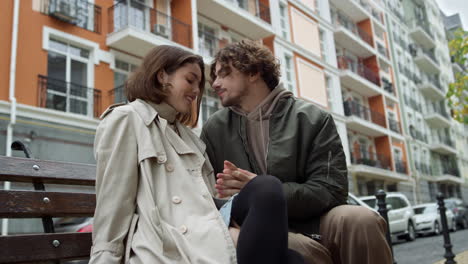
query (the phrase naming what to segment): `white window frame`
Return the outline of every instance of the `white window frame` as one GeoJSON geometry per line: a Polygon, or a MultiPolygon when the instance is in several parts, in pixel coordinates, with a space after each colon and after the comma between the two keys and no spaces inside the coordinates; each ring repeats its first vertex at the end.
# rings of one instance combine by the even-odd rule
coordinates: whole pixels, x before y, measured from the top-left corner
{"type": "Polygon", "coordinates": [[[287,3],[280,1],[279,4],[279,15],[280,19],[279,20],[280,30],[281,32],[280,37],[282,37],[286,39],[286,40],[290,40],[291,39],[291,35],[290,28],[288,7],[287,3]],[[282,7],[285,12],[283,15],[281,12],[282,7]],[[284,26],[283,28],[282,22],[284,22],[284,26]],[[286,36],[283,35],[285,34],[286,36]]]}
{"type": "Polygon", "coordinates": [[[296,97],[297,95],[296,75],[295,68],[295,62],[293,53],[289,51],[284,50],[283,53],[283,58],[284,62],[283,66],[284,76],[283,80],[285,89],[288,90],[288,85],[292,85],[292,91],[291,91],[296,97]],[[290,69],[288,69],[287,70],[286,63],[286,58],[290,58],[290,69]],[[291,81],[287,80],[287,77],[288,71],[289,70],[290,75],[291,77],[291,81]]]}

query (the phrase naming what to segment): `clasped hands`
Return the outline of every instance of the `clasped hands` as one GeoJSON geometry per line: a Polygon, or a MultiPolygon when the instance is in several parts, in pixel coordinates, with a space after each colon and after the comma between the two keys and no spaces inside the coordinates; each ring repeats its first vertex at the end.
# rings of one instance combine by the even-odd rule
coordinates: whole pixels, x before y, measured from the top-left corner
{"type": "Polygon", "coordinates": [[[232,163],[228,161],[224,161],[224,167],[223,172],[216,175],[217,179],[216,182],[215,187],[218,193],[219,198],[223,198],[228,197],[240,192],[241,189],[251,180],[257,176],[257,175],[253,173],[246,170],[241,169],[232,163]]]}

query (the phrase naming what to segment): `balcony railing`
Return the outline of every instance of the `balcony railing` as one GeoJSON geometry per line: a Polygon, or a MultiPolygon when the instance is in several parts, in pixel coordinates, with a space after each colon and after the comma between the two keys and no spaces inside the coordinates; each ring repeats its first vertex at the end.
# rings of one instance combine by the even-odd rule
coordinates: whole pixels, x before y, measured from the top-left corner
{"type": "Polygon", "coordinates": [[[391,130],[397,133],[401,133],[400,123],[397,121],[393,119],[389,118],[388,120],[389,122],[389,126],[391,130]]]}
{"type": "Polygon", "coordinates": [[[420,162],[415,162],[415,166],[418,171],[423,173],[427,175],[432,175],[432,168],[427,164],[420,162]]]}
{"type": "Polygon", "coordinates": [[[414,126],[410,125],[410,135],[415,139],[422,141],[426,143],[428,143],[427,135],[424,134],[420,131],[414,128],[414,126]]]}
{"type": "Polygon", "coordinates": [[[391,161],[389,157],[382,154],[380,154],[368,151],[364,151],[360,150],[362,151],[356,151],[351,153],[351,163],[354,164],[360,164],[378,168],[389,170],[391,170],[391,161]]]}
{"type": "Polygon", "coordinates": [[[378,43],[378,45],[377,43],[379,53],[388,59],[389,58],[389,54],[387,49],[385,47],[378,43]]]}
{"type": "Polygon", "coordinates": [[[439,79],[437,75],[431,76],[432,75],[422,74],[421,77],[421,79],[423,82],[427,82],[432,84],[437,88],[442,91],[443,90],[439,79]]]}
{"type": "Polygon", "coordinates": [[[418,27],[422,28],[424,32],[426,32],[431,38],[435,38],[430,30],[429,26],[424,20],[420,19],[415,19],[411,21],[410,20],[409,24],[414,27],[418,27]]]}
{"type": "Polygon", "coordinates": [[[344,111],[346,116],[352,116],[350,115],[356,116],[367,121],[373,122],[374,123],[383,127],[385,127],[385,119],[384,115],[376,111],[370,109],[354,101],[345,101],[344,104],[344,111]]]}
{"type": "Polygon", "coordinates": [[[373,71],[362,63],[359,63],[348,57],[341,55],[342,56],[337,56],[338,65],[339,69],[346,70],[350,70],[355,73],[373,83],[378,86],[380,86],[380,82],[378,74],[373,71]]]}
{"type": "Polygon", "coordinates": [[[85,0],[41,0],[41,12],[57,19],[77,26],[96,33],[101,34],[101,7],[89,2],[85,0]]]}
{"type": "Polygon", "coordinates": [[[127,102],[127,100],[126,96],[124,92],[124,85],[122,85],[110,90],[108,95],[110,96],[112,104],[113,103],[118,103],[127,102]]]}
{"type": "Polygon", "coordinates": [[[453,148],[455,147],[454,141],[450,138],[451,137],[447,135],[443,136],[445,135],[434,134],[432,138],[432,143],[438,144],[442,144],[453,148]]]}
{"type": "Polygon", "coordinates": [[[177,19],[157,10],[135,1],[131,1],[128,7],[127,2],[120,2],[116,4],[108,9],[109,25],[109,33],[117,32],[128,27],[135,28],[144,31],[150,32],[161,37],[166,38],[188,47],[192,47],[192,30],[191,25],[185,23],[177,19]]]}
{"type": "Polygon", "coordinates": [[[382,77],[382,85],[384,90],[391,94],[395,95],[395,91],[394,88],[393,83],[386,78],[384,77],[382,77]]]}
{"type": "Polygon", "coordinates": [[[454,167],[448,166],[444,164],[442,164],[442,170],[443,174],[454,175],[452,176],[460,177],[460,173],[457,167],[454,167]]]}
{"type": "Polygon", "coordinates": [[[38,103],[39,107],[47,108],[65,112],[67,112],[97,117],[101,114],[101,91],[93,88],[87,87],[82,85],[48,77],[46,76],[38,75],[38,82],[39,91],[38,96],[38,103]]]}
{"type": "Polygon", "coordinates": [[[372,41],[372,37],[358,26],[350,19],[340,12],[336,10],[334,10],[332,14],[333,18],[334,24],[338,26],[342,26],[352,33],[356,36],[357,36],[372,47],[373,46],[372,41]]]}
{"type": "Polygon", "coordinates": [[[441,106],[439,101],[435,103],[429,104],[427,105],[426,114],[439,114],[446,118],[446,119],[450,119],[450,117],[445,108],[446,107],[441,106]]]}
{"type": "Polygon", "coordinates": [[[407,166],[406,162],[401,160],[397,160],[395,163],[395,167],[397,172],[400,173],[408,174],[407,173],[407,166]]]}

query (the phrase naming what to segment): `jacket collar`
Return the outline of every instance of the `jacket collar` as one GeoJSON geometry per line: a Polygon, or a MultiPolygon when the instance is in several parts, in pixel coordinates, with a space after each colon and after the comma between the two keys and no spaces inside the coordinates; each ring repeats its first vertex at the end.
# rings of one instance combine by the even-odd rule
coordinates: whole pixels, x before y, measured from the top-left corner
{"type": "Polygon", "coordinates": [[[149,126],[155,119],[158,115],[167,122],[168,121],[171,123],[175,122],[175,119],[177,114],[176,110],[166,103],[155,104],[155,103],[145,101],[140,99],[136,99],[135,101],[131,103],[138,114],[142,119],[146,126],[149,126]]]}

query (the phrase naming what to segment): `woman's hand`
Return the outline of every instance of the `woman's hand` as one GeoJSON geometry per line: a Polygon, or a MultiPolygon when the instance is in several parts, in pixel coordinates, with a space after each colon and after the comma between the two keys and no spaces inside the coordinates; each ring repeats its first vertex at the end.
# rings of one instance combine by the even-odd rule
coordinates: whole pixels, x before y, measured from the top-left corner
{"type": "Polygon", "coordinates": [[[241,189],[251,180],[258,175],[248,171],[238,168],[232,163],[228,161],[224,161],[224,166],[223,173],[217,173],[217,180],[215,186],[218,192],[220,198],[228,197],[240,192],[241,189]]]}

